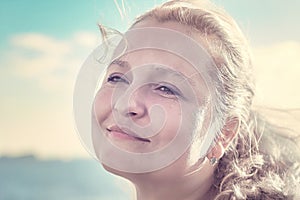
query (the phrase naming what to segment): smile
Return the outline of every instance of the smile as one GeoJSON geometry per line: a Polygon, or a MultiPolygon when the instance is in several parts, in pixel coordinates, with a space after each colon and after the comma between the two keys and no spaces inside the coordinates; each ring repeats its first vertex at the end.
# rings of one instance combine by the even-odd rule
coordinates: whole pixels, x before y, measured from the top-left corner
{"type": "Polygon", "coordinates": [[[142,138],[138,137],[133,134],[129,134],[128,132],[130,131],[125,131],[116,126],[111,126],[113,127],[107,128],[107,130],[110,136],[114,137],[115,138],[126,140],[140,141],[145,142],[151,142],[150,140],[146,138],[142,138]]]}

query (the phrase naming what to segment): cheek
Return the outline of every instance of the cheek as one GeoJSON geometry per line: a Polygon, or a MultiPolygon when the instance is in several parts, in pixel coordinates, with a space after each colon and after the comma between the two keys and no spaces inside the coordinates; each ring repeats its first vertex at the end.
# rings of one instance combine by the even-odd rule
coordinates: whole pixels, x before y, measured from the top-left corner
{"type": "Polygon", "coordinates": [[[101,88],[97,93],[97,94],[94,101],[94,109],[96,117],[98,121],[98,122],[102,122],[111,112],[112,109],[111,106],[112,93],[111,89],[107,88],[101,88]]]}
{"type": "Polygon", "coordinates": [[[164,110],[165,118],[165,123],[161,131],[161,137],[163,137],[163,140],[166,141],[170,142],[176,135],[178,132],[181,125],[182,120],[182,116],[181,112],[182,112],[179,102],[174,100],[175,101],[169,101],[162,104],[161,104],[164,110]]]}
{"type": "Polygon", "coordinates": [[[181,117],[182,119],[182,115],[181,113],[182,111],[180,107],[180,105],[178,102],[174,104],[170,104],[168,109],[167,123],[172,129],[176,129],[176,131],[181,124],[182,120],[181,117]]]}

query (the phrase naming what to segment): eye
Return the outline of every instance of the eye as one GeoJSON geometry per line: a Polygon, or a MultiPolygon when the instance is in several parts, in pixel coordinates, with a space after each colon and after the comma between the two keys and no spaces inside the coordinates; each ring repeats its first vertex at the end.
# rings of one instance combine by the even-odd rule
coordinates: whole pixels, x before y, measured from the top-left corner
{"type": "Polygon", "coordinates": [[[124,76],[120,74],[112,74],[107,78],[107,82],[109,82],[113,84],[121,82],[128,83],[128,82],[124,76]]]}
{"type": "Polygon", "coordinates": [[[175,93],[169,88],[165,86],[160,86],[157,88],[155,89],[169,95],[175,95],[175,93]]]}
{"type": "Polygon", "coordinates": [[[166,96],[175,96],[180,94],[176,91],[176,90],[169,86],[161,85],[160,85],[156,87],[155,90],[161,93],[166,96]]]}

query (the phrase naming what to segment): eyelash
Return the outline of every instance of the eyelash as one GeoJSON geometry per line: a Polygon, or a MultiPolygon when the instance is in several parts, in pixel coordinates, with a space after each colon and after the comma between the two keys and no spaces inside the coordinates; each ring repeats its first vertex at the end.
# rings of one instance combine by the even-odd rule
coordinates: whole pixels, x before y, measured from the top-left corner
{"type": "Polygon", "coordinates": [[[177,92],[172,89],[171,89],[168,87],[163,85],[161,86],[160,86],[154,89],[162,92],[166,95],[177,95],[177,92]]]}
{"type": "Polygon", "coordinates": [[[119,75],[114,74],[110,75],[107,79],[107,82],[114,83],[123,82],[127,83],[129,82],[125,79],[121,77],[123,76],[119,75]],[[114,79],[119,79],[117,80],[114,79]]]}

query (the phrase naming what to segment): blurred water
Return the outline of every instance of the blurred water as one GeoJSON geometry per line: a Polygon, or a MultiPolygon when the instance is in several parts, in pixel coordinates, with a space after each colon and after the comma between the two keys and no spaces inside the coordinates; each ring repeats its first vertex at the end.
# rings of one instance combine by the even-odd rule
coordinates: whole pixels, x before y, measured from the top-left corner
{"type": "Polygon", "coordinates": [[[75,160],[66,162],[66,161],[55,160],[43,161],[35,159],[33,156],[25,156],[27,157],[13,158],[4,157],[0,158],[0,200],[57,200],[55,199],[69,200],[129,200],[131,195],[129,191],[120,186],[120,184],[124,186],[125,183],[108,173],[101,167],[99,163],[93,160],[75,160]]]}

